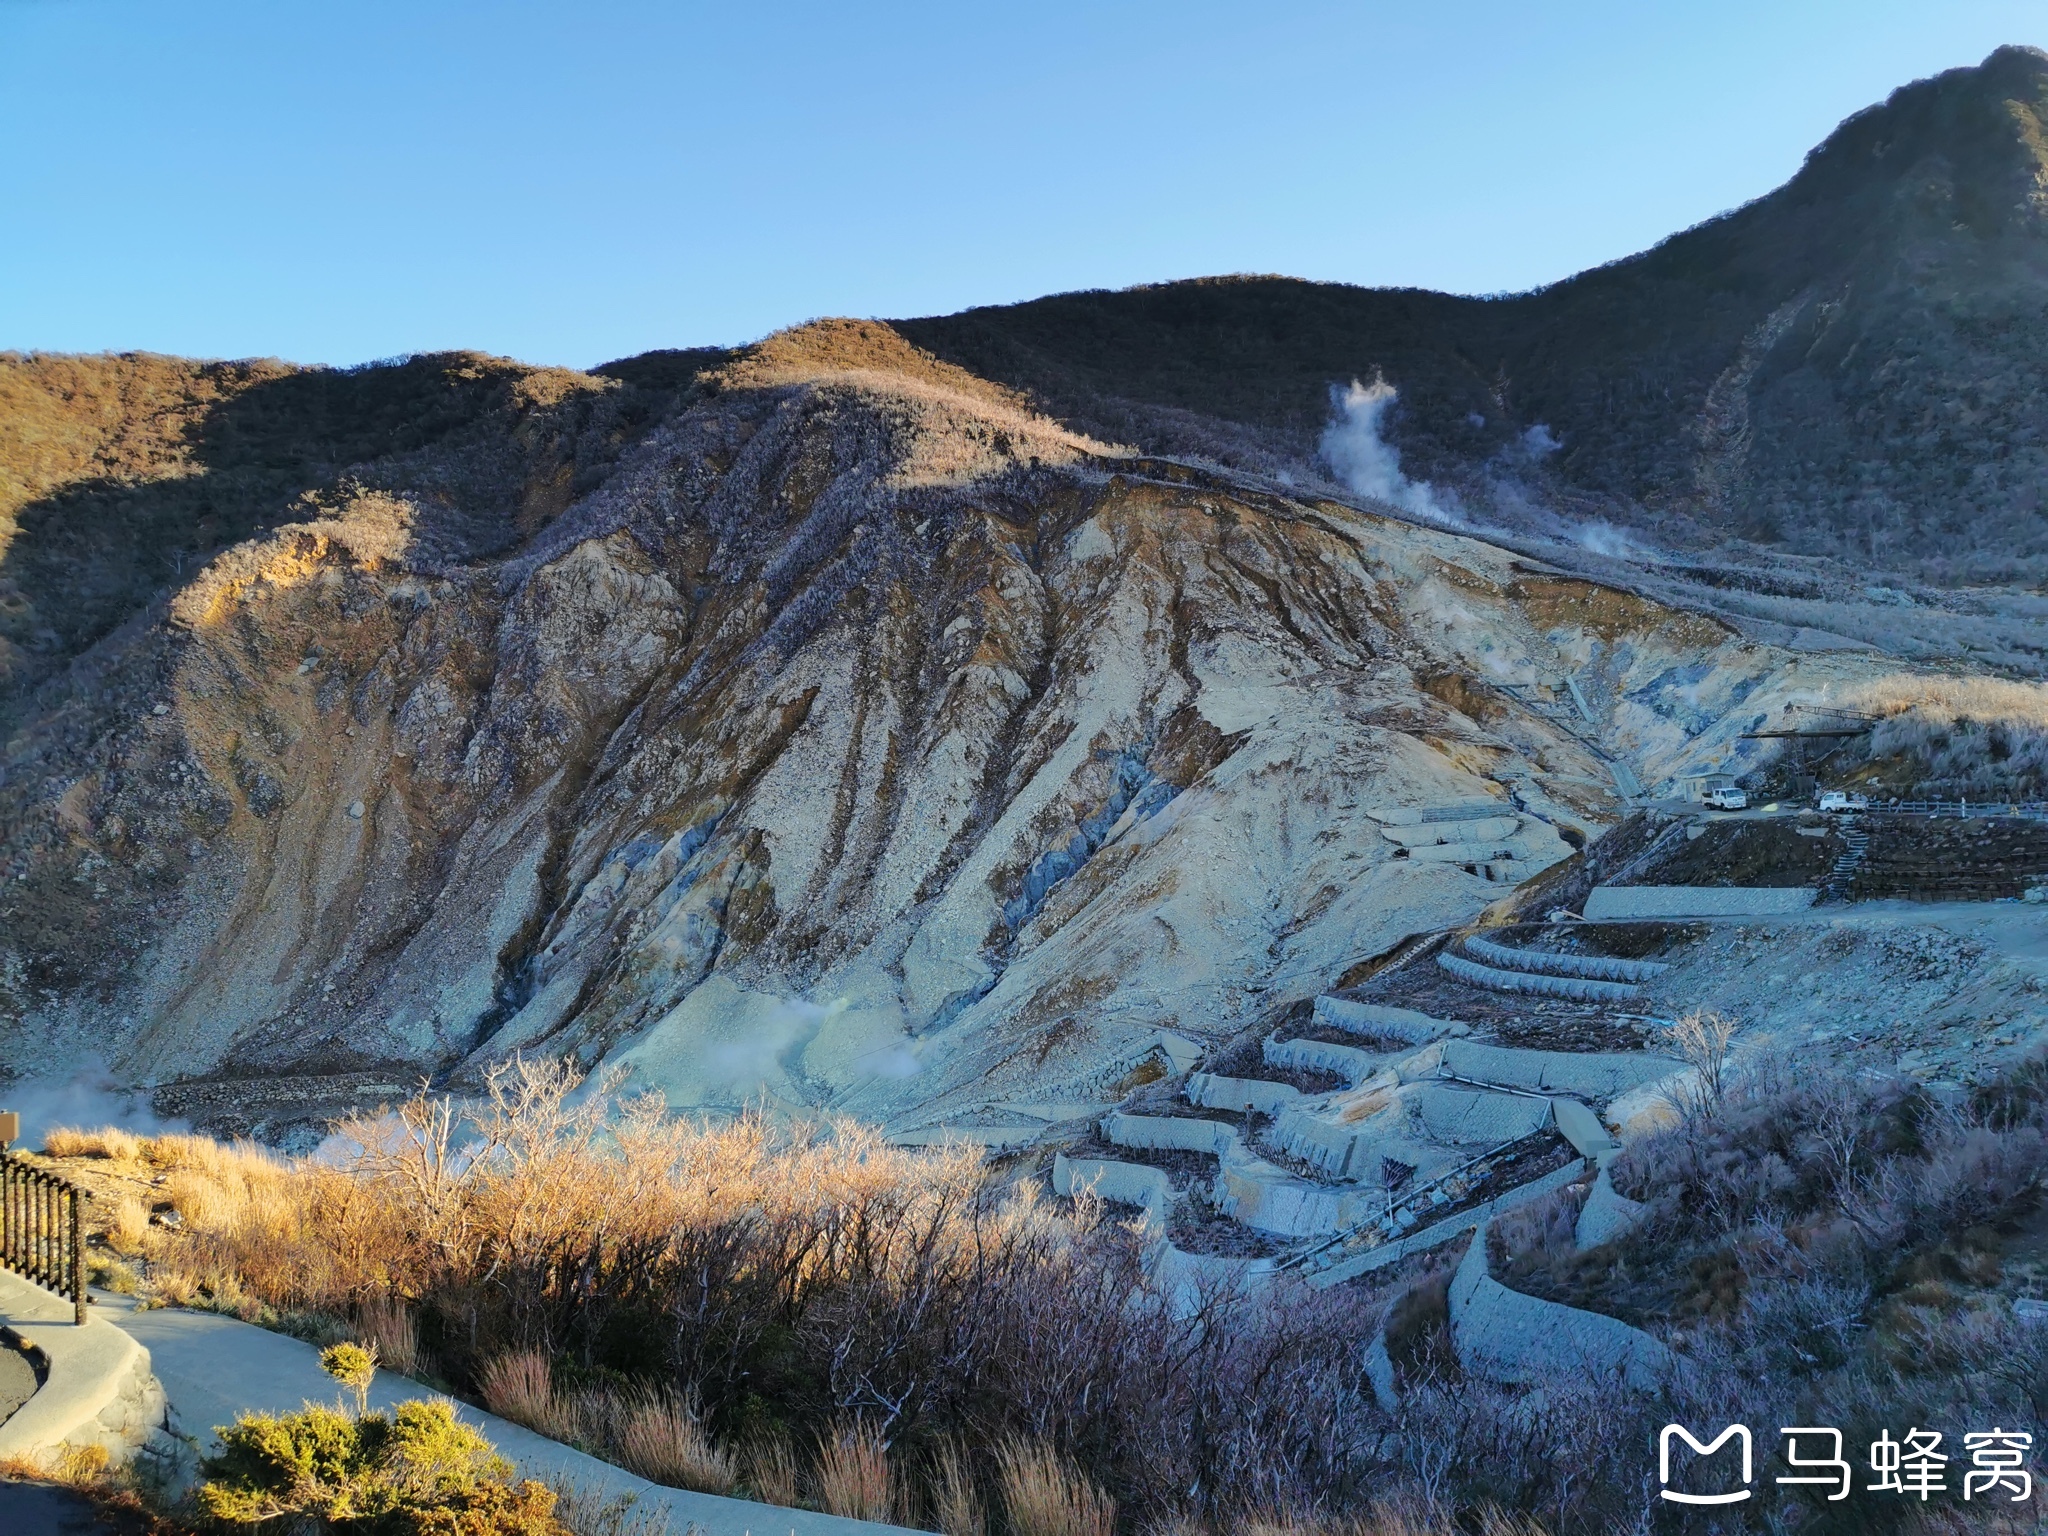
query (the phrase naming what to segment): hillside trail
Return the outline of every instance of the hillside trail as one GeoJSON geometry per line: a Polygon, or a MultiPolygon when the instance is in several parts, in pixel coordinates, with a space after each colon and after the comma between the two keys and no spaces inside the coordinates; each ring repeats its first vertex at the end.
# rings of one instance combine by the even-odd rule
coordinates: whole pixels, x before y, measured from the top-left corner
{"type": "MultiPolygon", "coordinates": [[[[139,1309],[133,1298],[94,1292],[97,1314],[124,1330],[150,1351],[153,1367],[170,1403],[173,1431],[203,1453],[214,1447],[216,1428],[233,1423],[243,1413],[289,1413],[308,1403],[338,1401],[338,1385],[322,1371],[313,1345],[218,1314],[173,1308],[139,1309]]],[[[636,1513],[659,1511],[668,1515],[671,1536],[691,1530],[712,1536],[879,1536],[904,1528],[661,1486],[508,1421],[461,1403],[458,1412],[515,1465],[516,1473],[604,1500],[631,1498],[636,1513]]],[[[401,1403],[442,1396],[397,1374],[379,1371],[369,1393],[369,1407],[388,1412],[401,1403]]]]}

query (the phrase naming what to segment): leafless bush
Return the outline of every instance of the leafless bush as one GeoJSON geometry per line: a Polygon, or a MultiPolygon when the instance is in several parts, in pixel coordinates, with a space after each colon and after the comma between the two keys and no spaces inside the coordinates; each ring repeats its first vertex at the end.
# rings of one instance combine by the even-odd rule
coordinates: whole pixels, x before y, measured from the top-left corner
{"type": "Polygon", "coordinates": [[[1663,1030],[1666,1047],[1691,1067],[1697,1077],[1690,1086],[1679,1089],[1674,1102],[1681,1112],[1690,1115],[1709,1113],[1720,1105],[1726,1093],[1730,1046],[1737,1029],[1734,1022],[1709,1011],[1694,1009],[1663,1030]]]}
{"type": "Polygon", "coordinates": [[[1904,756],[1919,763],[1927,789],[1946,794],[1971,794],[1994,798],[2028,798],[2048,793],[2048,687],[1986,678],[1900,677],[1873,686],[1856,699],[1857,706],[1883,716],[1871,734],[1868,751],[1873,758],[1904,756]]]}
{"type": "MultiPolygon", "coordinates": [[[[821,1436],[856,1418],[921,1467],[940,1443],[962,1437],[976,1456],[1016,1437],[1060,1446],[1091,1483],[1133,1510],[1232,1494],[1273,1507],[1307,1507],[1349,1484],[1378,1431],[1360,1355],[1374,1323],[1345,1296],[1282,1284],[1269,1295],[1166,1296],[1152,1281],[1142,1238],[1084,1205],[1062,1214],[1030,1185],[992,1181],[977,1151],[895,1149],[862,1127],[737,1120],[713,1127],[668,1118],[656,1102],[619,1103],[560,1068],[523,1064],[499,1072],[473,1115],[425,1098],[344,1130],[355,1150],[337,1160],[291,1165],[234,1150],[166,1149],[187,1223],[163,1269],[239,1288],[248,1303],[358,1315],[373,1298],[412,1297],[417,1347],[504,1416],[614,1458],[654,1455],[620,1391],[576,1387],[593,1366],[700,1402],[712,1483],[719,1441],[752,1442],[764,1402],[778,1427],[821,1436]]],[[[744,1478],[765,1499],[796,1499],[797,1470],[785,1447],[747,1455],[744,1478]]],[[[955,1480],[963,1521],[973,1481],[955,1480]]]]}

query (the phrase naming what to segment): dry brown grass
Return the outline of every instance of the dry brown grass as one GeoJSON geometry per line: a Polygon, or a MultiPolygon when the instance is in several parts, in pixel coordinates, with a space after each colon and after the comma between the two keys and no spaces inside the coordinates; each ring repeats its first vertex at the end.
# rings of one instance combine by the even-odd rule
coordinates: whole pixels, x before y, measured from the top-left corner
{"type": "Polygon", "coordinates": [[[987,1517],[967,1454],[958,1442],[950,1439],[941,1443],[933,1455],[928,1477],[934,1528],[944,1536],[987,1536],[987,1517]]]}
{"type": "Polygon", "coordinates": [[[768,1435],[757,1438],[748,1446],[745,1457],[747,1490],[755,1500],[783,1507],[797,1507],[800,1501],[799,1476],[794,1450],[785,1436],[768,1435]]]}
{"type": "Polygon", "coordinates": [[[1114,1536],[1115,1503],[1069,1461],[1041,1443],[1013,1440],[998,1448],[997,1464],[1004,1511],[1011,1536],[1114,1536]]]}
{"type": "Polygon", "coordinates": [[[821,1439],[816,1472],[819,1501],[825,1512],[842,1517],[886,1523],[895,1516],[895,1481],[885,1442],[871,1423],[856,1421],[841,1424],[821,1439]]]}
{"type": "Polygon", "coordinates": [[[1943,797],[1968,795],[1989,798],[2034,798],[2048,793],[2048,686],[1986,678],[1901,676],[1876,682],[1854,697],[1850,707],[1880,716],[1867,747],[1873,759],[1903,758],[1918,764],[1922,791],[1943,797]]]}
{"type": "Polygon", "coordinates": [[[124,1257],[136,1257],[144,1252],[150,1236],[150,1212],[143,1200],[134,1194],[121,1194],[106,1203],[107,1221],[106,1236],[109,1246],[124,1257]]]}
{"type": "Polygon", "coordinates": [[[144,1143],[142,1138],[129,1131],[114,1127],[89,1129],[74,1127],[55,1127],[44,1134],[42,1150],[45,1155],[55,1158],[95,1158],[127,1163],[135,1161],[141,1156],[144,1143]]]}
{"type": "Polygon", "coordinates": [[[554,1439],[570,1442],[577,1438],[574,1410],[554,1389],[551,1364],[547,1356],[535,1349],[518,1349],[498,1356],[484,1365],[478,1385],[488,1411],[554,1439]]]}
{"type": "Polygon", "coordinates": [[[418,1369],[420,1357],[417,1330],[412,1310],[402,1301],[389,1296],[375,1296],[365,1300],[359,1307],[357,1329],[362,1341],[374,1349],[379,1360],[390,1370],[409,1376],[418,1369]]]}
{"type": "Polygon", "coordinates": [[[604,1417],[621,1464],[650,1481],[686,1490],[730,1496],[738,1485],[738,1471],[733,1458],[713,1442],[693,1405],[673,1392],[650,1388],[608,1403],[604,1417]]]}
{"type": "Polygon", "coordinates": [[[690,1485],[715,1487],[735,1476],[720,1444],[742,1447],[738,1480],[767,1502],[794,1503],[802,1495],[899,1514],[915,1501],[964,1532],[981,1525],[976,1486],[999,1487],[992,1447],[1021,1438],[1061,1446],[1081,1481],[1070,1486],[1060,1463],[1011,1455],[1019,1505],[1095,1521],[1116,1497],[1137,1512],[1247,1475],[1313,1496],[1342,1473],[1358,1430],[1320,1406],[1346,1392],[1369,1319],[1338,1297],[1294,1297],[1283,1310],[1223,1299],[1190,1314],[1153,1289],[1141,1240],[1118,1225],[1054,1208],[1031,1182],[995,1183],[975,1148],[893,1148],[868,1127],[739,1119],[710,1125],[669,1117],[660,1104],[585,1093],[567,1068],[520,1062],[497,1073],[477,1106],[420,1098],[385,1118],[348,1123],[340,1156],[289,1164],[254,1149],[163,1137],[145,1148],[186,1222],[154,1240],[162,1295],[249,1315],[254,1307],[355,1322],[357,1336],[370,1336],[369,1308],[406,1298],[415,1341],[444,1379],[534,1430],[690,1485]],[[829,1446],[814,1467],[789,1447],[861,1417],[902,1457],[892,1472],[859,1445],[829,1446]],[[651,1414],[640,1392],[673,1392],[704,1413],[651,1414]],[[958,1436],[952,1473],[905,1478],[958,1436]]]}

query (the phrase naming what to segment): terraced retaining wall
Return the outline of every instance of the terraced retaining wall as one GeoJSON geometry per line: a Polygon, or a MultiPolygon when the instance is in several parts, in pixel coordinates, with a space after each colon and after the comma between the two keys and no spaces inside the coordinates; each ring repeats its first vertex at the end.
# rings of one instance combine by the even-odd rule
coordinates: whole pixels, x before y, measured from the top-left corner
{"type": "Polygon", "coordinates": [[[1466,953],[1480,962],[1503,969],[1558,976],[1638,983],[1651,981],[1671,968],[1665,963],[1614,957],[1549,953],[1497,944],[1474,935],[1464,939],[1463,947],[1466,953]]]}
{"type": "Polygon", "coordinates": [[[1633,999],[1639,987],[1629,983],[1540,974],[1492,967],[1446,951],[1437,955],[1437,964],[1462,981],[1491,990],[1531,995],[1550,996],[1580,1001],[1615,1002],[1633,999]]]}
{"type": "Polygon", "coordinates": [[[1259,1113],[1274,1115],[1303,1096],[1293,1085],[1266,1080],[1228,1077],[1205,1073],[1195,1073],[1190,1078],[1185,1092],[1189,1102],[1204,1107],[1242,1112],[1248,1106],[1259,1113]]]}
{"type": "Polygon", "coordinates": [[[1372,1077],[1384,1063],[1384,1058],[1358,1048],[1305,1038],[1281,1041],[1268,1038],[1262,1048],[1263,1058],[1269,1065],[1286,1068],[1332,1071],[1355,1085],[1372,1077]]]}
{"type": "Polygon", "coordinates": [[[1190,1117],[1145,1116],[1116,1113],[1103,1118],[1099,1125],[1102,1135],[1114,1145],[1143,1149],[1188,1151],[1221,1156],[1238,1142],[1233,1128],[1219,1121],[1190,1117]]]}
{"type": "Polygon", "coordinates": [[[1463,1212],[1454,1214],[1404,1236],[1323,1263],[1313,1259],[1302,1267],[1303,1278],[1312,1288],[1327,1288],[1449,1242],[1500,1213],[1513,1209],[1567,1186],[1584,1176],[1584,1163],[1575,1162],[1463,1212]]]}
{"type": "Polygon", "coordinates": [[[1054,1192],[1067,1197],[1091,1188],[1099,1198],[1142,1207],[1147,1211],[1149,1221],[1163,1228],[1174,1198],[1173,1186],[1163,1171],[1147,1166],[1100,1159],[1072,1159],[1056,1153],[1052,1177],[1054,1192]]]}
{"type": "Polygon", "coordinates": [[[1363,1003],[1326,995],[1317,997],[1313,1006],[1313,1017],[1319,1024],[1364,1035],[1389,1037],[1420,1045],[1450,1034],[1468,1033],[1469,1026],[1458,1022],[1438,1019],[1418,1011],[1386,1005],[1363,1003]]]}
{"type": "Polygon", "coordinates": [[[1547,1099],[1470,1091],[1446,1086],[1426,1085],[1415,1090],[1414,1102],[1420,1123],[1434,1140],[1463,1145],[1501,1146],[1535,1133],[1552,1123],[1552,1112],[1547,1099]]]}
{"type": "Polygon", "coordinates": [[[1452,1343],[1461,1365],[1471,1375],[1510,1384],[1540,1385],[1576,1374],[1591,1377],[1595,1384],[1611,1380],[1638,1391],[1653,1391],[1670,1375],[1675,1363],[1669,1350],[1655,1338],[1616,1319],[1516,1292],[1492,1279],[1488,1265],[1486,1228],[1481,1225],[1453,1279],[1448,1300],[1452,1343]]]}
{"type": "Polygon", "coordinates": [[[1441,1060],[1442,1071],[1460,1078],[1545,1093],[1563,1094],[1602,1102],[1670,1077],[1684,1070],[1684,1063],[1671,1058],[1637,1053],[1570,1053],[1495,1046],[1464,1041],[1446,1041],[1441,1060]]]}
{"type": "Polygon", "coordinates": [[[1583,915],[1591,921],[1708,916],[1769,916],[1796,913],[1813,905],[1818,893],[1812,888],[1645,886],[1599,886],[1588,894],[1583,915]]]}

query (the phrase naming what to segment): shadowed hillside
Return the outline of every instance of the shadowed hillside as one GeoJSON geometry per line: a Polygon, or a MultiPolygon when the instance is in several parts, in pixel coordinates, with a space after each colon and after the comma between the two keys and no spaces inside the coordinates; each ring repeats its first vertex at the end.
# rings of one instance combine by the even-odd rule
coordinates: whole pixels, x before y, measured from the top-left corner
{"type": "Polygon", "coordinates": [[[649,354],[607,379],[462,352],[352,369],[300,368],[274,361],[202,362],[143,354],[89,357],[0,354],[0,722],[14,716],[22,695],[184,581],[222,550],[283,520],[316,515],[353,489],[382,488],[418,493],[457,515],[486,546],[533,532],[599,480],[622,447],[648,428],[711,353],[649,354]]]}
{"type": "Polygon", "coordinates": [[[1915,83],[1841,125],[1784,188],[1637,256],[1528,294],[1494,300],[1316,284],[1274,277],[1204,279],[1117,292],[1085,292],[899,324],[913,341],[978,373],[1024,388],[1073,426],[1159,451],[1196,451],[1251,464],[1307,459],[1329,411],[1328,385],[1381,370],[1402,392],[1391,435],[1418,472],[1451,479],[1483,499],[1490,479],[1510,475],[1565,505],[1597,508],[1691,543],[1731,535],[1865,560],[1916,560],[1989,571],[2048,554],[2048,361],[2048,55],[2004,47],[1980,65],[1915,83]],[[1541,422],[1563,445],[1535,464],[1522,435],[1541,422]]]}

